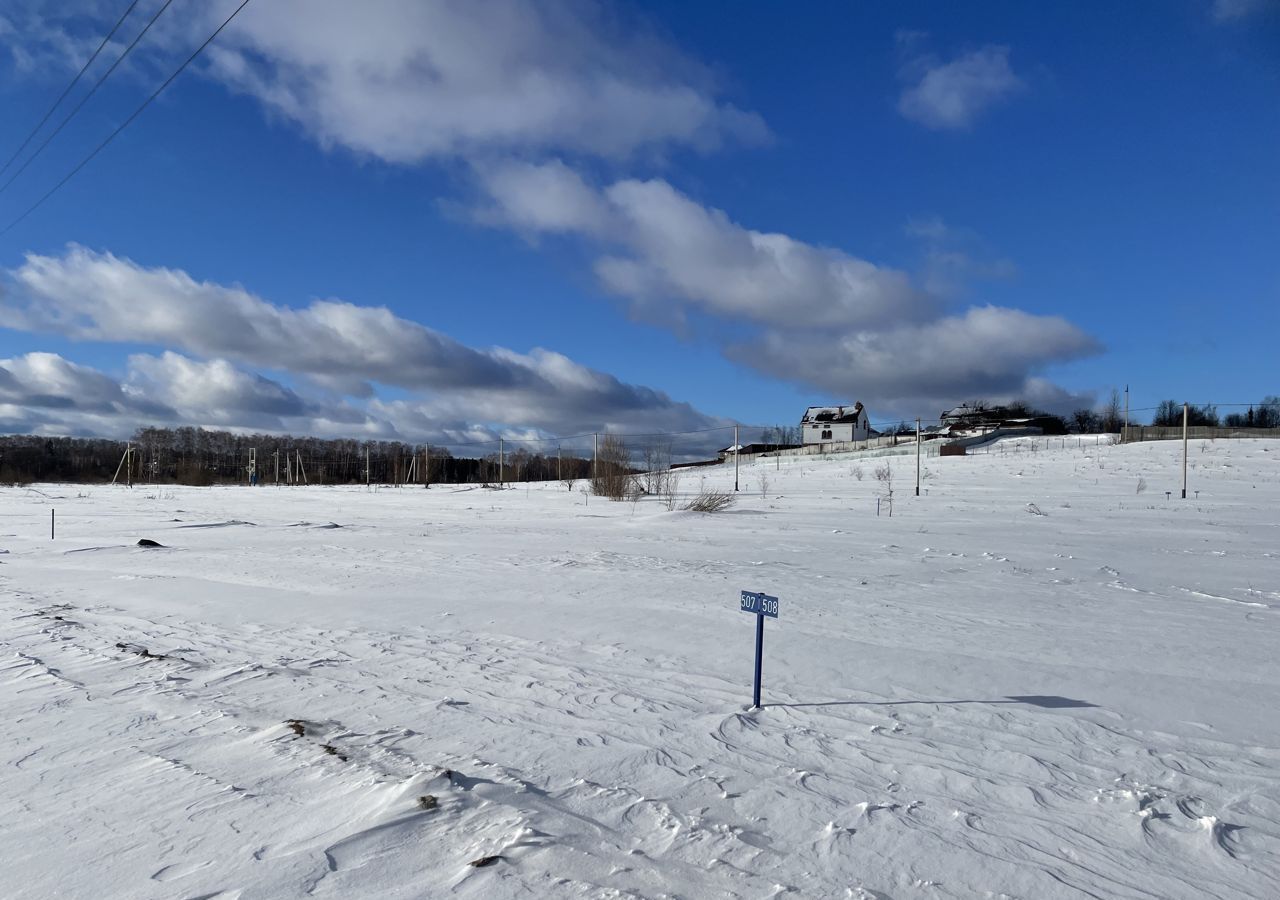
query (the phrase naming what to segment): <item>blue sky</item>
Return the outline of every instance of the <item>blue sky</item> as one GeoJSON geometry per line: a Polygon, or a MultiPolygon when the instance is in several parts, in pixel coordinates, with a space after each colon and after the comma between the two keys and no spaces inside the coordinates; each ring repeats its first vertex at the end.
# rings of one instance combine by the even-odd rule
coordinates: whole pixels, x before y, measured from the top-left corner
{"type": "MultiPolygon", "coordinates": [[[[147,423],[442,441],[600,430],[681,430],[726,422],[794,422],[809,403],[864,401],[877,421],[936,414],[956,401],[1021,397],[1060,410],[1094,404],[1129,383],[1136,408],[1168,398],[1227,403],[1280,393],[1273,350],[1280,319],[1280,9],[1270,0],[1187,0],[1142,4],[418,3],[255,0],[153,106],[57,194],[0,239],[0,430],[124,435],[147,423]]],[[[3,228],[113,129],[237,4],[175,0],[118,71],[0,197],[3,228]]],[[[7,159],[128,4],[10,2],[0,14],[0,161],[7,159]]],[[[142,0],[52,121],[57,123],[161,4],[142,0]]]]}

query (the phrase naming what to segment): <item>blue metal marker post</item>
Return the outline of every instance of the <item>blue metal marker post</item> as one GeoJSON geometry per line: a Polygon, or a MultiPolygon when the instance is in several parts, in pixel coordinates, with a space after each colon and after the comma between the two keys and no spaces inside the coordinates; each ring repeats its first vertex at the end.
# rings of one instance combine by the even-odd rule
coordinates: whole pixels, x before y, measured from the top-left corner
{"type": "Polygon", "coordinates": [[[779,603],[778,598],[767,594],[741,590],[740,610],[756,615],[755,670],[754,675],[753,708],[761,708],[760,698],[762,671],[764,620],[766,616],[774,618],[778,617],[779,603]]]}

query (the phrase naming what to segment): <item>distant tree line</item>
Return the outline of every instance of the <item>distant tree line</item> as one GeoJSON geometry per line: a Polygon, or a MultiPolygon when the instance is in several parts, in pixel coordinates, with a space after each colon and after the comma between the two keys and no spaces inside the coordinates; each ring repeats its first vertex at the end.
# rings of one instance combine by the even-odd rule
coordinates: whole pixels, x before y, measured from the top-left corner
{"type": "Polygon", "coordinates": [[[496,451],[477,458],[455,457],[444,447],[416,445],[395,441],[375,441],[255,434],[251,435],[189,427],[139,429],[130,441],[70,437],[0,436],[0,483],[27,483],[35,481],[105,482],[118,475],[121,481],[202,485],[248,483],[250,476],[250,451],[255,451],[257,480],[263,485],[290,480],[312,484],[391,483],[411,482],[496,483],[501,476],[506,482],[588,478],[592,461],[571,455],[541,454],[518,447],[505,452],[501,461],[496,451]],[[132,444],[133,452],[126,459],[126,448],[132,444]]]}
{"type": "MultiPolygon", "coordinates": [[[[1223,426],[1231,428],[1280,428],[1280,396],[1268,395],[1256,406],[1249,406],[1246,412],[1233,412],[1220,419],[1216,407],[1209,403],[1201,406],[1187,405],[1187,426],[1223,426]]],[[[1166,400],[1159,403],[1151,425],[1166,427],[1180,427],[1183,423],[1183,405],[1173,400],[1166,400]]]]}

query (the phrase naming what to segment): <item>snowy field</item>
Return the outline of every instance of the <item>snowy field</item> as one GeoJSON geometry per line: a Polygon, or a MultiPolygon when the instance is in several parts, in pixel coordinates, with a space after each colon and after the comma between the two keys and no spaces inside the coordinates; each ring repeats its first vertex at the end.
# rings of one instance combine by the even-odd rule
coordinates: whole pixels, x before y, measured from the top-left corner
{"type": "MultiPolygon", "coordinates": [[[[803,459],[743,466],[738,506],[718,515],[670,512],[656,501],[613,503],[549,484],[511,490],[41,486],[0,489],[0,762],[0,896],[133,898],[438,897],[1278,898],[1280,878],[1280,442],[1192,443],[1190,500],[1179,500],[1181,444],[1046,447],[1022,440],[983,456],[926,460],[925,496],[913,497],[914,459],[894,457],[894,516],[876,515],[877,461],[803,459]],[[765,627],[764,710],[750,711],[754,619],[736,609],[742,588],[779,595],[782,616],[765,627]]],[[[681,490],[732,485],[732,466],[684,473],[681,490]]]]}

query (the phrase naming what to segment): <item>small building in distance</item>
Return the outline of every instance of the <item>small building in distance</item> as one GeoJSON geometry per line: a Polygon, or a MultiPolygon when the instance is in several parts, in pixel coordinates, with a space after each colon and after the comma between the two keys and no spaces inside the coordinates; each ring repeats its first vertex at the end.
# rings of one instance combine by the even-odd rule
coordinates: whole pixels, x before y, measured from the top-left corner
{"type": "Polygon", "coordinates": [[[954,437],[987,433],[1000,429],[1038,429],[1040,433],[1050,435],[1065,434],[1065,422],[1060,417],[1029,409],[1020,403],[1013,408],[1006,406],[986,406],[980,403],[959,405],[941,414],[941,431],[954,437]]]}
{"type": "Polygon", "coordinates": [[[839,441],[856,441],[865,440],[875,435],[870,427],[869,418],[861,402],[856,402],[851,406],[814,406],[807,409],[801,421],[802,442],[806,445],[839,441]]]}

